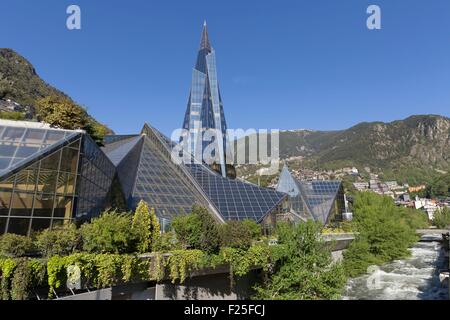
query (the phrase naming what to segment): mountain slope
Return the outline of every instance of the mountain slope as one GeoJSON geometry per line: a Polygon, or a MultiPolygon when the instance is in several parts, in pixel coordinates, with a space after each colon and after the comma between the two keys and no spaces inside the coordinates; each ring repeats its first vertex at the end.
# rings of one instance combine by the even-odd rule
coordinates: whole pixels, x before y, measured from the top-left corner
{"type": "Polygon", "coordinates": [[[362,123],[346,130],[331,132],[310,132],[304,131],[294,132],[283,132],[280,137],[280,151],[282,159],[292,156],[313,156],[318,165],[326,165],[335,162],[349,162],[355,165],[377,167],[382,169],[402,165],[413,165],[443,170],[448,170],[450,166],[450,118],[434,115],[422,115],[420,116],[412,116],[406,119],[389,123],[376,122],[370,123],[362,123]]]}
{"type": "Polygon", "coordinates": [[[64,93],[56,89],[48,84],[40,78],[32,64],[23,57],[12,50],[0,48],[0,99],[10,99],[24,106],[33,106],[37,99],[53,95],[67,97],[64,93]]]}
{"type": "MultiPolygon", "coordinates": [[[[62,98],[74,103],[72,99],[64,93],[48,84],[40,78],[32,64],[22,56],[10,49],[0,48],[0,111],[15,111],[26,114],[25,118],[30,119],[36,118],[36,104],[39,99],[47,97],[55,97],[62,98]],[[11,100],[12,102],[6,101],[11,100]]],[[[103,127],[100,123],[90,116],[88,116],[94,126],[103,127]]],[[[110,129],[105,127],[106,133],[113,133],[110,129]]]]}
{"type": "MultiPolygon", "coordinates": [[[[428,182],[445,172],[450,172],[450,118],[436,115],[416,115],[403,120],[394,121],[389,123],[378,122],[362,123],[348,129],[339,131],[323,131],[299,130],[281,131],[280,136],[280,159],[289,159],[290,163],[296,164],[300,167],[320,170],[337,169],[350,166],[355,166],[362,170],[366,167],[379,174],[386,179],[396,179],[402,182],[417,183],[428,182]]],[[[246,175],[253,171],[246,167],[243,171],[246,175]]]]}

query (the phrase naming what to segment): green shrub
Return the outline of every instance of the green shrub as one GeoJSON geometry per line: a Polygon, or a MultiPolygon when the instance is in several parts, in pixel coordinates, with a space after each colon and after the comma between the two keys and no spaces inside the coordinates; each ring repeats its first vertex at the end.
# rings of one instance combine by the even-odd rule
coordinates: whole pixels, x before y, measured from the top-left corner
{"type": "Polygon", "coordinates": [[[159,239],[161,236],[161,227],[158,219],[155,213],[155,210],[152,208],[150,211],[151,231],[151,248],[153,251],[159,241],[159,239]]]}
{"type": "Polygon", "coordinates": [[[11,281],[11,300],[26,300],[28,297],[28,291],[32,283],[32,276],[30,270],[28,266],[28,258],[19,258],[17,261],[17,266],[15,270],[14,275],[11,281]]]}
{"type": "Polygon", "coordinates": [[[17,266],[17,264],[15,260],[11,258],[0,258],[0,264],[1,286],[1,300],[9,300],[11,296],[10,290],[11,280],[12,277],[17,266]]]}
{"type": "Polygon", "coordinates": [[[176,234],[173,232],[168,232],[161,234],[161,235],[157,240],[154,247],[154,251],[159,252],[167,252],[175,250],[179,250],[183,248],[181,244],[178,240],[176,234]]]}
{"type": "Polygon", "coordinates": [[[25,117],[24,113],[20,112],[10,111],[0,111],[0,119],[13,120],[19,121],[20,120],[24,120],[25,118],[25,117]]]}
{"type": "Polygon", "coordinates": [[[75,252],[76,249],[80,246],[81,242],[81,236],[79,231],[74,224],[67,224],[67,225],[55,227],[52,229],[47,229],[43,231],[36,236],[36,243],[37,247],[42,255],[46,257],[57,255],[69,255],[75,252]]]}
{"type": "Polygon", "coordinates": [[[250,230],[252,239],[257,240],[258,240],[261,238],[262,234],[262,230],[260,225],[253,220],[252,220],[247,219],[242,221],[243,225],[244,225],[250,230]]]}
{"type": "Polygon", "coordinates": [[[363,274],[367,272],[367,268],[372,265],[377,265],[382,262],[377,257],[370,253],[370,244],[365,240],[356,240],[351,243],[347,250],[343,253],[344,257],[343,263],[346,274],[350,277],[355,277],[359,275],[363,274]]]}
{"type": "Polygon", "coordinates": [[[136,209],[135,213],[133,217],[132,230],[136,236],[137,240],[137,250],[141,253],[150,252],[156,244],[160,235],[160,227],[158,219],[155,214],[155,210],[153,209],[150,210],[147,203],[141,199],[136,209]]]}
{"type": "Polygon", "coordinates": [[[92,219],[92,221],[81,226],[81,232],[83,243],[83,250],[92,253],[125,253],[134,252],[136,248],[136,237],[132,230],[132,216],[126,213],[108,212],[104,212],[100,217],[92,219]]]}
{"type": "Polygon", "coordinates": [[[171,224],[177,236],[177,238],[181,243],[184,248],[198,249],[210,253],[215,253],[219,250],[221,242],[219,227],[217,223],[213,218],[207,209],[197,205],[193,205],[191,214],[179,216],[172,220],[171,224]]]}
{"type": "Polygon", "coordinates": [[[13,234],[5,234],[0,237],[0,255],[11,257],[20,257],[24,256],[34,250],[34,246],[32,241],[29,237],[13,234]]]}
{"type": "Polygon", "coordinates": [[[346,277],[342,265],[337,263],[332,263],[332,259],[330,249],[319,237],[321,225],[308,220],[308,222],[295,225],[284,223],[280,223],[277,228],[278,240],[279,245],[272,247],[277,259],[274,269],[269,278],[262,286],[256,286],[256,299],[285,300],[338,299],[346,282],[346,277]]]}
{"type": "Polygon", "coordinates": [[[344,254],[344,264],[347,275],[352,276],[356,276],[364,273],[369,265],[376,264],[380,264],[407,257],[410,253],[408,248],[418,240],[416,233],[416,228],[422,227],[427,225],[426,220],[423,214],[415,210],[411,210],[396,206],[391,198],[367,192],[362,192],[357,194],[354,201],[353,210],[354,214],[352,223],[358,233],[358,237],[354,241],[349,247],[344,254]]]}
{"type": "Polygon", "coordinates": [[[220,227],[221,235],[222,246],[225,247],[247,249],[251,246],[253,237],[252,230],[247,222],[247,224],[240,221],[230,221],[220,227]]]}
{"type": "Polygon", "coordinates": [[[444,229],[450,227],[450,209],[446,207],[434,213],[433,221],[433,224],[437,227],[441,229],[444,229]]]}
{"type": "Polygon", "coordinates": [[[198,249],[202,250],[207,253],[215,253],[219,251],[221,241],[219,227],[217,223],[207,209],[200,206],[194,205],[192,211],[193,214],[198,216],[201,222],[201,228],[200,245],[198,249]]]}
{"type": "Polygon", "coordinates": [[[202,229],[202,223],[200,219],[197,215],[193,214],[185,215],[178,216],[172,220],[171,225],[175,233],[178,240],[181,244],[184,249],[189,248],[200,248],[200,240],[202,229]]]}
{"type": "Polygon", "coordinates": [[[40,260],[21,257],[19,258],[0,259],[1,292],[0,300],[24,300],[28,299],[31,290],[44,284],[46,277],[46,264],[40,260]]]}
{"type": "Polygon", "coordinates": [[[132,229],[137,239],[137,248],[138,252],[143,253],[150,251],[151,248],[152,232],[150,213],[147,203],[141,200],[138,205],[134,214],[132,222],[132,229]]]}

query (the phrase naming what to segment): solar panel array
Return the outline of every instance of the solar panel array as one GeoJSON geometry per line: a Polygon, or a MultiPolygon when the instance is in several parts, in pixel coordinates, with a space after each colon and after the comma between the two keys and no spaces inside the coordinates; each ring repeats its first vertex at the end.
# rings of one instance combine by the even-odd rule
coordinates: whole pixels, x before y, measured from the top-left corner
{"type": "Polygon", "coordinates": [[[203,165],[197,164],[189,164],[187,166],[193,176],[201,186],[203,190],[216,207],[225,220],[243,220],[248,219],[260,221],[280,203],[286,196],[285,194],[268,189],[259,187],[239,180],[234,180],[222,177],[203,165]]]}

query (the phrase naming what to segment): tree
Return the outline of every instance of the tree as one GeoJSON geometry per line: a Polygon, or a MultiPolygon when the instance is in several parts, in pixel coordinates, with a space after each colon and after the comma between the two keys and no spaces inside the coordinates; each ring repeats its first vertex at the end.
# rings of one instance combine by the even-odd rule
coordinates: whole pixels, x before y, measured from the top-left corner
{"type": "Polygon", "coordinates": [[[450,174],[446,174],[441,176],[434,180],[432,184],[430,189],[430,193],[432,197],[449,197],[450,195],[450,174]]]}
{"type": "Polygon", "coordinates": [[[138,252],[143,253],[148,252],[156,247],[160,233],[160,227],[158,219],[155,214],[154,209],[149,210],[148,204],[145,201],[141,200],[138,205],[134,214],[133,219],[132,226],[132,230],[136,236],[137,240],[137,248],[138,252]]]}
{"type": "Polygon", "coordinates": [[[2,99],[6,97],[11,91],[12,90],[10,81],[8,81],[3,74],[4,73],[0,73],[0,99],[2,99]]]}
{"type": "Polygon", "coordinates": [[[281,300],[296,300],[335,299],[339,298],[346,281],[344,270],[341,264],[332,262],[331,252],[329,248],[319,237],[321,226],[315,222],[310,221],[295,225],[281,223],[277,226],[278,244],[275,249],[277,252],[278,260],[274,267],[274,271],[263,285],[255,287],[256,293],[254,298],[258,299],[281,300]]]}
{"type": "Polygon", "coordinates": [[[72,130],[81,129],[86,131],[92,138],[97,143],[101,145],[104,137],[108,133],[109,129],[105,126],[99,123],[89,116],[85,109],[72,101],[70,98],[63,96],[57,96],[53,95],[38,99],[36,102],[37,114],[38,119],[47,123],[54,127],[72,130]]]}
{"type": "Polygon", "coordinates": [[[439,210],[434,213],[433,220],[433,224],[437,227],[441,229],[448,228],[450,227],[450,208],[446,207],[444,208],[439,210]]]}
{"type": "Polygon", "coordinates": [[[88,116],[85,110],[70,100],[69,98],[56,96],[49,96],[37,100],[36,102],[38,119],[47,123],[54,127],[73,130],[78,129],[84,129],[88,124],[88,116]]]}
{"type": "Polygon", "coordinates": [[[202,223],[198,215],[192,214],[182,215],[178,216],[172,220],[171,226],[175,232],[177,239],[181,244],[183,248],[200,248],[200,241],[202,230],[202,223]]]}
{"type": "Polygon", "coordinates": [[[110,130],[104,125],[99,123],[92,118],[88,116],[88,121],[86,127],[85,125],[84,129],[98,145],[103,145],[104,136],[110,132],[110,130]]]}
{"type": "Polygon", "coordinates": [[[151,246],[152,250],[155,250],[159,243],[159,242],[161,235],[161,227],[158,219],[155,213],[155,209],[153,207],[150,211],[151,229],[151,246]]]}
{"type": "Polygon", "coordinates": [[[207,209],[198,205],[194,205],[192,211],[193,214],[198,216],[201,222],[201,229],[200,244],[199,249],[200,249],[208,253],[215,253],[219,250],[221,241],[220,236],[219,228],[217,223],[207,209]]]}
{"type": "Polygon", "coordinates": [[[245,219],[247,220],[243,220],[242,223],[244,225],[250,230],[251,236],[253,240],[257,240],[261,237],[262,233],[262,230],[260,225],[253,220],[245,219]]]}
{"type": "Polygon", "coordinates": [[[100,217],[92,219],[92,221],[81,226],[81,232],[83,243],[83,250],[92,253],[129,253],[135,251],[136,243],[136,238],[131,229],[132,221],[131,215],[127,213],[118,213],[113,211],[111,212],[104,212],[100,217]]]}
{"type": "Polygon", "coordinates": [[[212,217],[208,210],[198,205],[194,205],[192,208],[191,214],[179,216],[172,221],[172,226],[177,236],[177,238],[185,248],[198,249],[202,250],[208,253],[214,253],[219,250],[221,241],[220,233],[218,224],[212,217]]]}
{"type": "Polygon", "coordinates": [[[144,253],[149,251],[151,247],[151,222],[149,209],[147,203],[141,200],[138,205],[136,209],[133,217],[132,226],[132,230],[135,235],[137,239],[137,252],[144,253]]]}
{"type": "Polygon", "coordinates": [[[415,210],[409,210],[401,207],[397,207],[394,202],[390,197],[382,196],[368,192],[359,192],[355,197],[353,208],[354,215],[353,220],[354,227],[358,233],[357,237],[349,247],[344,254],[344,265],[347,275],[352,276],[356,276],[364,273],[369,265],[374,264],[380,264],[407,257],[410,253],[408,248],[418,240],[416,233],[416,229],[426,226],[425,218],[423,214],[415,210]]]}

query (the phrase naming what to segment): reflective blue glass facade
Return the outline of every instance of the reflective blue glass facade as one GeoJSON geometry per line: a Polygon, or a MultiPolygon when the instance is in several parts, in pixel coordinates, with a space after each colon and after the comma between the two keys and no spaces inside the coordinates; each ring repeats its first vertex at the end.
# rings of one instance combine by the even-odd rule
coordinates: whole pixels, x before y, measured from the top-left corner
{"type": "Polygon", "coordinates": [[[0,156],[5,164],[0,175],[0,234],[7,232],[29,235],[37,231],[74,220],[85,221],[97,216],[113,203],[117,206],[118,202],[114,195],[119,194],[125,209],[134,210],[140,200],[145,200],[155,211],[165,229],[169,228],[171,220],[177,215],[189,213],[193,205],[197,204],[207,208],[214,218],[219,221],[251,219],[263,223],[274,220],[276,214],[281,212],[286,195],[273,190],[261,188],[239,180],[232,180],[221,176],[204,164],[178,165],[172,161],[171,154],[174,145],[170,140],[153,127],[145,125],[140,135],[108,136],[104,142],[105,146],[101,149],[84,131],[57,130],[41,124],[21,122],[9,122],[0,120],[0,156]]]}
{"type": "Polygon", "coordinates": [[[79,197],[76,209],[76,218],[80,220],[87,219],[97,216],[105,209],[107,195],[110,190],[116,171],[114,164],[88,135],[84,135],[81,156],[81,161],[79,169],[80,175],[80,182],[78,188],[79,197]]]}
{"type": "Polygon", "coordinates": [[[145,136],[137,135],[114,141],[112,143],[106,144],[103,150],[113,163],[116,166],[118,178],[127,204],[131,206],[131,197],[135,183],[138,168],[141,157],[142,149],[145,136]]]}
{"type": "Polygon", "coordinates": [[[222,135],[221,139],[217,135],[216,146],[216,150],[218,154],[213,152],[213,156],[217,159],[216,163],[220,163],[222,175],[226,175],[225,165],[226,161],[226,133],[227,127],[224,114],[222,101],[217,76],[216,59],[215,52],[210,45],[206,22],[202,34],[200,47],[197,58],[197,62],[192,74],[192,81],[190,94],[187,108],[184,119],[183,128],[189,131],[190,137],[189,152],[195,155],[198,160],[202,160],[203,154],[202,152],[210,142],[202,141],[202,136],[205,131],[212,128],[222,135]]]}

